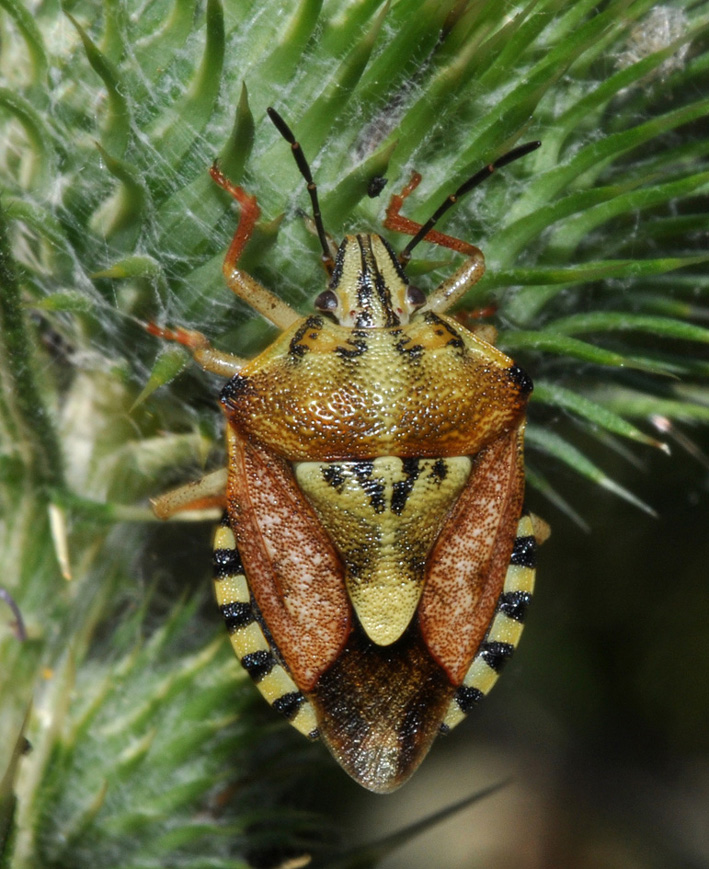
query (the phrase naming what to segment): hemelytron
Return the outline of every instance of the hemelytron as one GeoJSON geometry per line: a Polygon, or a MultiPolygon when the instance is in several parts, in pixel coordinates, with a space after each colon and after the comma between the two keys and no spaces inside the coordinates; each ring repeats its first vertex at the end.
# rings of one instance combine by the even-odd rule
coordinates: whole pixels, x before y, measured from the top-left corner
{"type": "Polygon", "coordinates": [[[473,175],[420,226],[399,213],[421,178],[417,174],[388,207],[384,227],[413,236],[398,256],[379,234],[348,234],[337,247],[324,230],[315,183],[296,138],[281,117],[271,108],[269,116],[291,147],[308,189],[328,283],[315,294],[314,312],[304,318],[237,265],[261,212],[255,198],[229,182],[215,165],[211,177],[240,203],[242,214],[222,269],[230,289],[283,331],[270,347],[251,361],[215,350],[201,333],[153,328],[155,333],[187,345],[202,368],[229,378],[219,399],[226,418],[228,469],[156,500],[156,512],[163,518],[195,505],[221,504],[225,511],[214,542],[215,589],[235,652],[265,698],[306,736],[322,739],[345,770],[369,790],[393,791],[415,771],[438,732],[450,730],[489,691],[519,640],[533,588],[538,525],[523,510],[523,437],[531,380],[512,360],[446,313],[484,274],[484,258],[479,248],[433,229],[442,214],[495,170],[533,151],[539,143],[524,144],[473,175]],[[464,263],[427,296],[407,280],[406,267],[415,246],[424,239],[465,254],[464,263]]]}

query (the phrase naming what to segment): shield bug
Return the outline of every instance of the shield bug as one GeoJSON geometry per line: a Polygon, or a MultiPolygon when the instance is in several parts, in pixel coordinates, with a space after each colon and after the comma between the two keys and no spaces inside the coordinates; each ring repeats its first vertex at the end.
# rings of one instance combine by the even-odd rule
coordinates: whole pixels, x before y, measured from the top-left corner
{"type": "Polygon", "coordinates": [[[282,118],[271,108],[270,118],[288,142],[308,189],[328,283],[315,299],[315,312],[304,318],[237,266],[260,212],[256,199],[228,181],[215,165],[211,177],[241,204],[240,220],[222,269],[230,289],[283,331],[256,359],[246,360],[215,350],[200,333],[153,328],[154,333],[187,345],[202,368],[229,378],[220,398],[226,421],[228,468],[155,501],[156,513],[164,518],[188,507],[218,502],[226,508],[213,545],[216,594],[237,656],[266,699],[303,734],[321,738],[344,769],[367,789],[387,793],[402,784],[419,765],[437,734],[456,725],[489,690],[517,644],[533,588],[536,540],[533,521],[523,510],[523,436],[531,379],[507,356],[444,313],[484,274],[484,258],[479,248],[433,229],[442,214],[495,170],[539,147],[536,141],[517,148],[468,179],[422,226],[402,216],[400,207],[421,180],[418,175],[389,203],[385,227],[414,236],[399,255],[377,234],[348,235],[337,248],[324,230],[315,183],[299,144],[282,118]],[[424,239],[465,254],[464,264],[427,296],[408,281],[405,270],[413,248],[424,239]]]}

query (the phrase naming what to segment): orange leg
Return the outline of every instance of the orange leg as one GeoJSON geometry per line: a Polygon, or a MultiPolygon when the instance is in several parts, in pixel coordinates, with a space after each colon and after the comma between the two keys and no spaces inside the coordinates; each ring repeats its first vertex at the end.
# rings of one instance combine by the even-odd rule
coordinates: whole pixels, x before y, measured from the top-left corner
{"type": "MultiPolygon", "coordinates": [[[[467,255],[468,259],[458,268],[454,274],[439,285],[429,296],[423,310],[430,310],[436,312],[444,312],[458,301],[483,276],[485,269],[484,257],[480,249],[471,244],[431,229],[424,236],[425,240],[467,255]]],[[[415,236],[423,229],[423,225],[401,215],[400,210],[405,200],[418,186],[421,180],[421,175],[414,171],[409,182],[400,193],[393,195],[386,211],[385,227],[394,231],[415,236]]],[[[406,248],[398,257],[404,268],[410,257],[410,252],[406,248]]],[[[455,197],[449,197],[433,219],[446,207],[455,201],[455,197]]]]}
{"type": "Polygon", "coordinates": [[[243,368],[247,360],[218,350],[212,347],[206,336],[197,331],[184,329],[179,327],[175,330],[160,327],[150,321],[144,326],[150,334],[162,339],[179,343],[186,347],[192,354],[196,362],[205,370],[223,377],[231,378],[243,368]]]}
{"type": "Polygon", "coordinates": [[[168,519],[186,511],[203,511],[217,509],[222,512],[226,505],[226,491],[227,469],[221,469],[195,481],[151,500],[153,509],[157,517],[161,519],[168,519]]]}
{"type": "Polygon", "coordinates": [[[240,298],[283,331],[300,319],[298,313],[238,266],[238,262],[252,234],[256,222],[260,215],[260,210],[256,198],[248,194],[240,187],[229,181],[215,163],[210,170],[210,174],[214,181],[238,201],[241,207],[239,223],[223,263],[223,273],[228,287],[240,298]]]}
{"type": "Polygon", "coordinates": [[[496,328],[490,324],[482,323],[479,321],[493,316],[497,313],[498,307],[496,303],[493,302],[484,307],[471,310],[462,310],[455,313],[454,317],[476,336],[490,344],[495,345],[497,340],[498,332],[496,328]]]}
{"type": "MultiPolygon", "coordinates": [[[[392,195],[390,202],[386,210],[386,217],[383,225],[388,229],[405,234],[414,236],[421,230],[422,225],[400,214],[404,201],[419,185],[422,177],[419,173],[414,171],[409,182],[400,193],[392,195]]],[[[475,256],[481,253],[477,247],[464,241],[432,229],[425,236],[425,240],[470,256],[475,256]]]]}
{"type": "Polygon", "coordinates": [[[238,226],[224,260],[224,267],[234,269],[253,232],[254,226],[261,213],[256,197],[248,194],[240,187],[232,183],[221,171],[216,162],[209,169],[211,178],[237,201],[241,207],[238,226]]]}

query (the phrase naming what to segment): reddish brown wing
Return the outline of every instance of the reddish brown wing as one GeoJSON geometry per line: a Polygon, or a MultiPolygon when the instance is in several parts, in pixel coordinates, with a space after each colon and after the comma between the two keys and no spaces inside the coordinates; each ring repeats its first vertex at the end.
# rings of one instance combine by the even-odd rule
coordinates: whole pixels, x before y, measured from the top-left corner
{"type": "Polygon", "coordinates": [[[517,522],[521,512],[524,486],[522,444],[524,424],[492,442],[475,456],[470,478],[455,507],[443,528],[429,557],[423,596],[419,608],[419,616],[422,633],[429,650],[455,685],[460,685],[491,621],[502,588],[514,541],[517,522]]]}
{"type": "Polygon", "coordinates": [[[311,691],[322,673],[336,660],[350,633],[350,606],[347,598],[340,559],[312,509],[294,482],[291,470],[286,462],[265,448],[243,438],[232,424],[228,428],[229,467],[227,508],[250,588],[266,624],[296,683],[302,691],[311,691]]]}

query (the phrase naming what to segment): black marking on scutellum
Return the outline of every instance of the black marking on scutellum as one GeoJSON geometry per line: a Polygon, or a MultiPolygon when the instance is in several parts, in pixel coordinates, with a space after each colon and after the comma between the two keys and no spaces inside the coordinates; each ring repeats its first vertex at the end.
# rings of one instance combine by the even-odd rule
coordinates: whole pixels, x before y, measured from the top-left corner
{"type": "Polygon", "coordinates": [[[276,662],[273,656],[269,651],[264,650],[260,650],[246,655],[240,660],[242,665],[252,679],[256,682],[260,681],[271,672],[276,662]]]}
{"type": "Polygon", "coordinates": [[[431,469],[431,476],[441,482],[448,476],[448,466],[446,462],[443,458],[437,458],[431,469]]]}
{"type": "Polygon", "coordinates": [[[369,498],[371,506],[377,514],[384,512],[386,504],[384,495],[385,487],[382,479],[372,478],[372,474],[374,466],[372,460],[366,460],[353,463],[352,467],[354,475],[362,489],[369,498]]]}
{"type": "Polygon", "coordinates": [[[483,642],[480,647],[478,653],[488,665],[496,672],[500,672],[503,667],[512,655],[515,647],[509,643],[493,641],[495,642],[483,642]]]}
{"type": "Polygon", "coordinates": [[[339,495],[343,490],[346,482],[346,478],[342,471],[341,465],[337,464],[329,464],[323,466],[321,470],[322,476],[325,482],[333,488],[339,495]]]}
{"type": "Polygon", "coordinates": [[[528,592],[520,591],[504,592],[500,597],[498,603],[498,610],[510,618],[522,623],[525,619],[528,606],[532,599],[532,595],[528,592]]]}
{"type": "Polygon", "coordinates": [[[510,563],[514,565],[530,568],[536,568],[536,552],[537,546],[534,536],[521,536],[516,538],[510,559],[510,563]]]}
{"type": "Polygon", "coordinates": [[[213,574],[215,580],[221,580],[227,577],[243,574],[244,570],[242,562],[237,549],[214,549],[212,554],[213,574]]]}
{"type": "Polygon", "coordinates": [[[402,461],[402,470],[405,476],[405,480],[395,481],[392,488],[391,507],[391,512],[397,515],[401,515],[406,505],[409,496],[419,475],[420,471],[419,460],[416,458],[404,458],[402,461]]]}
{"type": "Polygon", "coordinates": [[[240,629],[246,627],[255,620],[255,615],[252,607],[250,603],[236,602],[222,605],[220,609],[225,620],[226,626],[230,634],[234,633],[240,629]]]}
{"type": "Polygon", "coordinates": [[[459,707],[463,713],[468,714],[474,707],[478,703],[482,700],[484,696],[483,692],[479,689],[471,686],[462,685],[456,690],[455,699],[459,707]]]}
{"type": "Polygon", "coordinates": [[[272,704],[273,708],[285,716],[288,720],[292,720],[296,715],[300,707],[306,699],[301,692],[289,692],[276,699],[272,704]]]}

